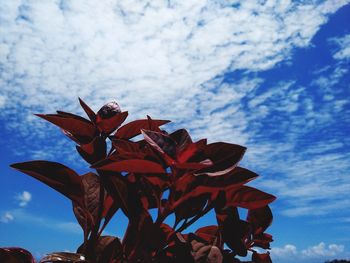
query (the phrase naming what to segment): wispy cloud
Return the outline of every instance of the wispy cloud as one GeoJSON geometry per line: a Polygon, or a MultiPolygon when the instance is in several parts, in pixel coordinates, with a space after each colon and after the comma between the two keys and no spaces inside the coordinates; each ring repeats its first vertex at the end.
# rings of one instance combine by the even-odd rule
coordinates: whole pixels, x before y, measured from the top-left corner
{"type": "Polygon", "coordinates": [[[27,211],[23,209],[14,209],[3,213],[1,220],[2,223],[7,223],[14,222],[22,224],[31,225],[52,229],[58,231],[63,231],[68,233],[77,234],[81,234],[82,231],[79,225],[75,222],[68,222],[56,220],[49,217],[45,217],[34,214],[27,211]]]}
{"type": "Polygon", "coordinates": [[[333,55],[334,58],[338,60],[346,60],[350,59],[350,34],[348,34],[342,37],[329,39],[331,40],[329,41],[336,43],[338,47],[333,55]]]}
{"type": "Polygon", "coordinates": [[[10,212],[4,212],[0,219],[0,222],[3,223],[8,223],[14,220],[15,219],[12,213],[10,212]]]}
{"type": "MultiPolygon", "coordinates": [[[[200,111],[199,118],[206,118],[205,110],[201,111],[200,105],[192,104],[196,97],[204,91],[210,94],[204,83],[216,77],[238,69],[254,71],[266,70],[289,58],[293,47],[306,47],[321,25],[325,23],[329,15],[333,13],[348,2],[335,0],[312,3],[293,2],[289,1],[279,3],[243,2],[232,5],[225,1],[195,1],[176,3],[166,2],[136,2],[131,5],[128,1],[108,2],[96,4],[91,1],[65,1],[47,2],[37,1],[29,2],[13,1],[2,4],[0,12],[2,22],[1,33],[1,49],[0,63],[4,66],[0,81],[2,102],[2,117],[6,117],[9,128],[30,136],[35,127],[44,128],[41,122],[33,119],[29,114],[34,111],[49,112],[61,108],[76,110],[76,98],[80,96],[86,99],[95,108],[114,97],[133,114],[137,117],[146,113],[179,121],[185,116],[192,116],[200,111]],[[22,126],[24,122],[30,122],[30,128],[22,126]]],[[[215,116],[221,123],[235,109],[231,109],[224,114],[215,116]]],[[[242,92],[246,93],[250,90],[244,88],[242,92]]]]}
{"type": "Polygon", "coordinates": [[[344,245],[338,244],[331,244],[327,245],[323,242],[320,242],[319,244],[300,250],[294,245],[288,244],[282,247],[276,247],[272,248],[271,253],[272,259],[278,262],[298,262],[296,261],[303,262],[315,262],[315,260],[322,261],[334,259],[335,257],[339,259],[349,254],[345,250],[344,245]]]}
{"type": "Polygon", "coordinates": [[[19,202],[19,206],[21,207],[25,207],[30,202],[32,198],[32,194],[31,193],[27,191],[23,191],[23,192],[16,195],[15,197],[18,202],[19,202]]]}

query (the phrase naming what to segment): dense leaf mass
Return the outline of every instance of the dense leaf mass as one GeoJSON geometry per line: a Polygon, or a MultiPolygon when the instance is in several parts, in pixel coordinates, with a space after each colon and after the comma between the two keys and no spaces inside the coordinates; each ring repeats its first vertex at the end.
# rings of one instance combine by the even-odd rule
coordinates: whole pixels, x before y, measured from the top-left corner
{"type": "MultiPolygon", "coordinates": [[[[96,114],[83,100],[79,99],[81,105],[89,119],[58,110],[56,114],[36,114],[40,117],[59,127],[65,135],[76,143],[77,153],[97,172],[80,175],[71,169],[61,164],[42,160],[11,164],[12,167],[37,179],[64,195],[72,201],[73,211],[84,233],[84,239],[76,253],[55,252],[46,256],[40,262],[78,262],[119,263],[153,262],[164,263],[191,262],[223,263],[240,262],[235,256],[245,256],[252,251],[252,261],[258,263],[272,263],[269,253],[261,253],[261,249],[269,249],[272,236],[265,232],[274,219],[268,205],[276,198],[272,195],[245,185],[259,175],[238,165],[246,150],[243,146],[221,142],[208,144],[205,138],[194,143],[187,130],[182,129],[169,133],[159,128],[169,120],[154,120],[148,116],[144,119],[132,121],[122,126],[129,113],[122,111],[116,102],[107,103],[96,114]],[[129,221],[124,237],[102,236],[103,230],[119,208],[125,214],[129,221]],[[217,224],[201,227],[193,233],[182,233],[191,225],[212,209],[216,214],[217,224]],[[171,226],[163,223],[170,214],[175,214],[175,224],[171,226]],[[239,217],[238,208],[248,209],[246,220],[239,217]],[[157,219],[153,220],[148,209],[158,209],[157,219]],[[135,139],[140,133],[144,138],[140,140],[135,139]],[[255,247],[259,248],[260,252],[256,251],[255,247]]],[[[0,248],[0,262],[35,262],[29,251],[18,248],[0,248]]]]}

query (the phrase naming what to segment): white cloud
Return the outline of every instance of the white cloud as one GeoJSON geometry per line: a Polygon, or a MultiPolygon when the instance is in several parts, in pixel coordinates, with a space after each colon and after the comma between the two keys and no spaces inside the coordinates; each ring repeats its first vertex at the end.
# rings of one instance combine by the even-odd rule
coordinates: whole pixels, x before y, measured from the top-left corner
{"type": "Polygon", "coordinates": [[[272,259],[278,262],[298,262],[296,261],[303,262],[314,262],[315,259],[323,261],[331,259],[334,257],[341,257],[342,253],[345,253],[345,246],[338,244],[332,244],[326,245],[323,241],[318,244],[307,248],[306,249],[298,250],[296,246],[291,244],[288,244],[282,247],[273,247],[271,250],[271,255],[272,259]]]}
{"type": "Polygon", "coordinates": [[[332,38],[331,41],[336,43],[338,45],[338,49],[337,50],[333,55],[334,58],[338,60],[343,60],[343,59],[347,60],[350,59],[350,34],[347,34],[347,35],[337,38],[332,38]]]}
{"type": "Polygon", "coordinates": [[[0,222],[4,223],[8,223],[14,220],[15,218],[11,212],[6,212],[1,216],[0,221],[0,222]]]}
{"type": "Polygon", "coordinates": [[[6,101],[6,100],[5,96],[0,96],[0,109],[4,107],[5,107],[6,101]]]}
{"type": "Polygon", "coordinates": [[[16,200],[20,201],[19,202],[19,206],[21,207],[23,207],[27,206],[27,204],[31,201],[32,197],[31,193],[27,191],[23,191],[22,193],[16,195],[16,200]]]}
{"type": "MultiPolygon", "coordinates": [[[[238,69],[257,71],[266,70],[289,58],[292,49],[296,47],[306,47],[321,25],[327,21],[327,17],[349,1],[331,0],[320,3],[283,1],[269,1],[265,3],[250,1],[235,4],[225,1],[185,1],[174,3],[165,1],[135,2],[131,4],[127,1],[106,1],[102,3],[91,0],[87,1],[57,1],[48,2],[34,1],[11,1],[1,4],[0,14],[2,22],[0,43],[1,47],[0,62],[4,67],[0,80],[1,94],[7,101],[1,114],[8,119],[7,127],[27,135],[39,133],[33,127],[44,127],[38,120],[32,121],[29,129],[23,125],[34,111],[49,112],[58,109],[77,110],[75,99],[79,96],[87,100],[96,109],[108,100],[115,98],[136,118],[148,114],[159,116],[177,121],[187,121],[199,111],[199,118],[208,118],[210,112],[201,109],[201,103],[193,103],[200,94],[211,95],[211,91],[203,84],[217,76],[238,69]]],[[[225,113],[215,117],[220,124],[235,110],[234,106],[225,113]]],[[[221,98],[228,94],[232,86],[211,97],[221,98]]],[[[234,93],[227,97],[228,100],[238,100],[234,93]]],[[[246,94],[250,90],[243,88],[238,95],[246,94]]],[[[222,103],[217,99],[216,108],[222,103]]],[[[221,134],[219,129],[212,134],[221,134]]]]}
{"type": "Polygon", "coordinates": [[[335,256],[344,251],[344,245],[331,244],[327,246],[326,245],[324,242],[321,242],[317,245],[313,246],[301,251],[301,254],[306,257],[330,257],[335,256]]]}

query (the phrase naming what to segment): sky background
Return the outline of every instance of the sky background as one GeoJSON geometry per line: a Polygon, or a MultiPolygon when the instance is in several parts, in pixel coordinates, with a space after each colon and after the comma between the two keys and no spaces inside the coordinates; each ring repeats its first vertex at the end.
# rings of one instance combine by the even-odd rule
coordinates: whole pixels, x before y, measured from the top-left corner
{"type": "MultiPolygon", "coordinates": [[[[283,263],[299,262],[314,263],[336,258],[350,258],[350,73],[350,1],[333,0],[277,1],[224,1],[216,0],[162,1],[120,0],[116,1],[68,0],[53,1],[39,0],[0,0],[0,185],[0,246],[19,246],[29,249],[37,257],[52,251],[74,251],[82,241],[82,232],[75,222],[70,202],[61,195],[32,178],[10,169],[9,164],[16,162],[41,159],[61,162],[81,173],[88,172],[87,166],[75,152],[75,145],[60,133],[59,129],[34,116],[33,113],[53,113],[56,109],[82,114],[77,97],[82,98],[96,111],[105,103],[114,99],[129,113],[128,121],[149,116],[173,121],[165,128],[170,131],[181,128],[189,129],[194,139],[208,138],[209,142],[224,141],[243,145],[249,148],[241,165],[262,175],[250,184],[279,197],[272,205],[274,221],[269,231],[274,237],[271,253],[274,262],[283,263]]],[[[125,218],[121,217],[112,221],[107,233],[121,235],[126,222],[125,218]]],[[[209,214],[196,225],[215,223],[213,216],[209,214]]]]}

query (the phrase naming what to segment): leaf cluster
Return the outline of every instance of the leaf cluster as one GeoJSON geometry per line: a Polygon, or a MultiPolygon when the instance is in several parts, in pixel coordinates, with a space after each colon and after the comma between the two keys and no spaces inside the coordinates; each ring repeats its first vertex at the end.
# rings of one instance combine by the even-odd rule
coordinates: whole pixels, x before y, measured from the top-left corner
{"type": "MultiPolygon", "coordinates": [[[[274,200],[274,196],[246,185],[250,181],[256,178],[257,174],[238,165],[246,150],[243,146],[223,142],[209,143],[204,139],[194,142],[186,129],[182,129],[169,133],[159,128],[169,120],[155,120],[148,116],[144,119],[135,120],[123,125],[129,112],[122,112],[117,102],[108,103],[96,113],[83,101],[79,99],[88,119],[67,112],[59,111],[55,114],[36,114],[42,118],[59,127],[65,135],[76,143],[76,150],[94,171],[81,175],[63,164],[40,160],[11,164],[13,168],[31,176],[59,192],[71,200],[74,214],[84,233],[84,239],[76,253],[51,253],[40,262],[99,262],[130,263],[143,262],[147,263],[196,262],[214,262],[223,263],[240,262],[235,256],[246,256],[248,251],[252,251],[252,261],[258,263],[272,262],[268,253],[259,253],[253,248],[269,249],[272,236],[264,232],[272,222],[272,213],[268,205],[274,200]],[[128,219],[128,225],[124,238],[103,235],[103,231],[118,210],[122,211],[128,219]],[[199,228],[193,233],[184,234],[183,231],[212,209],[216,213],[217,224],[199,228]],[[248,209],[247,219],[240,219],[237,207],[248,209]],[[171,227],[164,222],[170,214],[175,214],[175,223],[171,227]],[[154,221],[149,213],[150,209],[157,209],[157,216],[154,221]]],[[[0,257],[14,257],[27,253],[22,249],[12,248],[0,249],[0,257]]]]}

